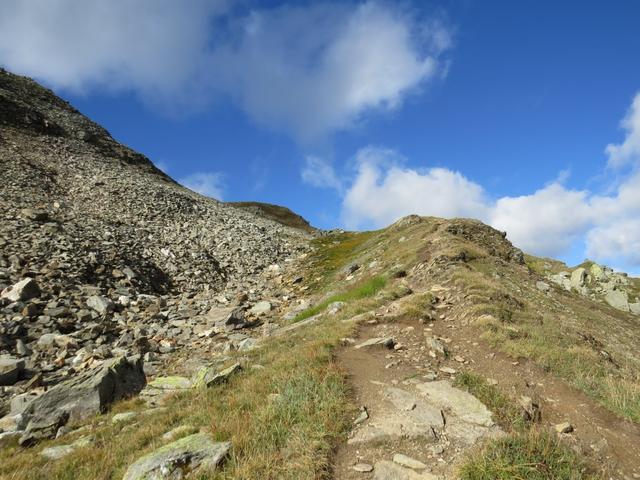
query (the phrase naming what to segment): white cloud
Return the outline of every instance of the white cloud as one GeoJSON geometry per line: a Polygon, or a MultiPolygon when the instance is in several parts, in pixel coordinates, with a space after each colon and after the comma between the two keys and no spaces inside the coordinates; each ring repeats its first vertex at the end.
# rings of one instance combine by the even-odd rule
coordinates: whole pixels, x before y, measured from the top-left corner
{"type": "Polygon", "coordinates": [[[618,168],[629,165],[640,165],[640,91],[635,97],[629,110],[622,122],[622,126],[627,132],[624,142],[620,144],[609,144],[605,150],[608,155],[608,165],[613,168],[618,168]]]}
{"type": "Polygon", "coordinates": [[[468,179],[461,174],[444,168],[432,168],[421,171],[403,166],[403,160],[396,152],[368,147],[356,154],[357,169],[355,176],[346,188],[342,205],[342,219],[347,228],[376,228],[385,226],[408,214],[430,215],[444,217],[471,217],[479,219],[507,233],[509,239],[517,246],[530,253],[547,256],[558,256],[569,251],[578,241],[584,240],[586,254],[594,259],[632,267],[640,267],[640,173],[633,174],[616,187],[614,194],[595,194],[587,191],[568,189],[557,180],[528,195],[490,199],[482,186],[468,179]]]}
{"type": "Polygon", "coordinates": [[[369,225],[377,227],[384,226],[405,215],[416,214],[446,217],[463,216],[481,218],[485,217],[487,208],[483,189],[460,174],[443,168],[433,168],[422,172],[401,166],[401,158],[394,151],[366,148],[357,153],[356,160],[358,165],[355,179],[347,191],[343,201],[343,221],[350,229],[369,225]]]}
{"type": "Polygon", "coordinates": [[[351,127],[371,110],[388,110],[398,107],[406,96],[442,71],[440,56],[451,44],[449,32],[434,20],[422,21],[392,3],[315,3],[305,6],[254,9],[243,15],[242,8],[230,8],[231,0],[192,0],[186,3],[167,0],[82,0],[4,0],[0,17],[0,63],[11,70],[37,77],[55,87],[84,93],[93,89],[133,90],[148,102],[176,110],[206,106],[209,95],[230,95],[257,123],[292,134],[300,141],[313,141],[332,131],[351,127]]]}
{"type": "Polygon", "coordinates": [[[317,187],[334,189],[339,192],[341,192],[343,188],[342,182],[336,173],[332,165],[327,161],[319,157],[311,155],[305,156],[305,164],[301,172],[301,177],[304,183],[317,187]]]}
{"type": "Polygon", "coordinates": [[[111,0],[107,2],[96,0],[3,0],[0,18],[0,62],[11,70],[30,75],[47,82],[55,88],[62,88],[83,93],[93,88],[117,90],[133,89],[151,102],[185,102],[188,96],[185,91],[196,79],[209,37],[209,23],[212,17],[223,12],[227,2],[219,0],[197,0],[186,2],[177,2],[170,0],[111,0]]]}
{"type": "Polygon", "coordinates": [[[567,189],[559,183],[553,183],[529,195],[514,197],[504,197],[497,200],[492,206],[487,222],[499,230],[506,231],[510,240],[515,244],[526,251],[542,255],[552,256],[557,255],[567,250],[589,226],[592,220],[592,212],[588,203],[588,193],[584,191],[576,191],[567,189]]]}
{"type": "Polygon", "coordinates": [[[587,254],[595,258],[618,259],[622,259],[631,264],[631,265],[640,266],[640,218],[624,218],[604,225],[596,227],[589,231],[587,237],[587,254]]]}
{"type": "Polygon", "coordinates": [[[235,97],[252,117],[262,124],[290,132],[303,142],[313,141],[327,132],[351,127],[370,109],[388,110],[397,107],[408,93],[436,75],[441,67],[438,56],[451,45],[448,32],[437,23],[419,24],[416,19],[389,6],[373,2],[356,5],[320,3],[309,7],[286,7],[265,11],[255,11],[241,22],[237,36],[231,43],[216,50],[213,55],[214,62],[225,67],[215,69],[221,77],[220,88],[235,97]]]}
{"type": "Polygon", "coordinates": [[[223,194],[223,175],[219,173],[207,172],[196,172],[179,180],[179,183],[192,190],[203,195],[219,200],[222,200],[223,194]]]}

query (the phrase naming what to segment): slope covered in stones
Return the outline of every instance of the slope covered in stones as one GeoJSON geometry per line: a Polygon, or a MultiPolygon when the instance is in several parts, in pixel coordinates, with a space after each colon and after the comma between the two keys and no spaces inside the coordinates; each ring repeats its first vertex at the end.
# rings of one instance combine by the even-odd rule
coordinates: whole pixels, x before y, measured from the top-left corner
{"type": "Polygon", "coordinates": [[[113,140],[108,132],[32,80],[0,70],[0,270],[0,354],[20,361],[19,374],[3,382],[7,387],[0,402],[23,390],[22,384],[34,378],[34,386],[54,384],[62,378],[118,355],[147,354],[149,362],[183,345],[202,340],[193,329],[193,320],[207,314],[212,308],[233,305],[246,308],[270,293],[265,277],[267,267],[293,259],[305,250],[309,232],[280,224],[253,212],[235,208],[185,189],[154,167],[150,160],[113,140]]]}

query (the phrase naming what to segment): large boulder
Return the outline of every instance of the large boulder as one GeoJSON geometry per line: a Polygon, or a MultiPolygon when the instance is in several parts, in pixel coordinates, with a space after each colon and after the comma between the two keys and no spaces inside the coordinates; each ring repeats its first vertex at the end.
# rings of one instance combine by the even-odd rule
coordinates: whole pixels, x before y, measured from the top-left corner
{"type": "Polygon", "coordinates": [[[581,267],[579,267],[572,272],[570,281],[571,283],[571,287],[584,295],[586,292],[586,288],[585,284],[587,276],[586,269],[581,267]]]}
{"type": "Polygon", "coordinates": [[[54,437],[59,427],[71,421],[81,420],[104,411],[111,403],[138,393],[146,384],[142,358],[138,356],[131,358],[121,357],[113,359],[98,367],[89,370],[55,386],[28,404],[23,413],[23,425],[26,429],[20,440],[20,445],[30,445],[41,439],[54,437]]]}
{"type": "Polygon", "coordinates": [[[622,290],[614,289],[610,289],[605,295],[605,301],[611,306],[617,309],[625,311],[629,311],[628,294],[622,290]]]}
{"type": "Polygon", "coordinates": [[[25,364],[24,360],[10,357],[0,358],[0,386],[6,386],[15,384],[18,381],[24,370],[25,364]]]}
{"type": "Polygon", "coordinates": [[[40,290],[35,280],[31,278],[26,278],[9,287],[8,287],[1,292],[0,297],[8,300],[12,302],[24,301],[36,297],[40,295],[40,290]]]}
{"type": "Polygon", "coordinates": [[[221,463],[227,455],[231,447],[230,442],[214,442],[207,434],[197,433],[180,439],[158,449],[139,459],[128,468],[122,480],[155,480],[166,479],[179,480],[199,468],[213,469],[221,463]]]}

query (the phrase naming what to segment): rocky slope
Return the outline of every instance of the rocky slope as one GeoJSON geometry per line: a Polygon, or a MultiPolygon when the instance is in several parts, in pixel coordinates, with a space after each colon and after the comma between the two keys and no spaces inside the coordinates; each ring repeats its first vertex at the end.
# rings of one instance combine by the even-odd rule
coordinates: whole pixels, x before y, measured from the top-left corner
{"type": "Polygon", "coordinates": [[[312,229],[305,223],[303,229],[289,227],[262,215],[260,209],[247,210],[222,203],[185,189],[154,167],[148,159],[115,141],[108,133],[51,92],[29,79],[0,70],[0,305],[1,405],[13,395],[41,385],[47,387],[115,356],[145,354],[147,372],[162,364],[162,357],[184,344],[229,345],[225,334],[213,339],[211,315],[221,315],[222,308],[239,307],[239,324],[249,323],[258,313],[244,312],[260,299],[273,297],[280,272],[288,262],[304,252],[312,229]]]}

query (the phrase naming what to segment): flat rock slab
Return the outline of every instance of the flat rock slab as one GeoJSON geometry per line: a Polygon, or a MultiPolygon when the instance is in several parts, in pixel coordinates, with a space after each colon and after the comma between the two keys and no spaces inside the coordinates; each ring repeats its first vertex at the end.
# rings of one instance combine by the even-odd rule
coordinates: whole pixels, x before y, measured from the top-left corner
{"type": "Polygon", "coordinates": [[[376,337],[367,340],[355,346],[356,349],[368,348],[377,347],[381,347],[392,348],[395,343],[393,337],[376,337]]]}
{"type": "Polygon", "coordinates": [[[214,442],[207,434],[197,433],[180,439],[156,450],[141,458],[129,467],[122,480],[141,480],[180,479],[199,468],[214,469],[224,460],[231,448],[231,442],[214,442]]]}
{"type": "Polygon", "coordinates": [[[425,396],[430,404],[451,414],[468,423],[473,423],[481,426],[490,427],[494,425],[491,412],[487,409],[485,405],[474,396],[469,393],[454,387],[446,380],[418,384],[417,388],[421,395],[425,396]]]}
{"type": "Polygon", "coordinates": [[[388,387],[383,390],[384,408],[372,415],[367,423],[358,427],[347,443],[356,444],[399,440],[404,438],[413,439],[419,438],[424,441],[436,442],[441,433],[446,433],[447,437],[462,445],[471,445],[481,438],[499,433],[500,429],[494,425],[490,411],[476,398],[470,394],[454,387],[447,380],[417,384],[415,392],[395,387],[388,387]]]}
{"type": "Polygon", "coordinates": [[[158,377],[148,383],[147,388],[151,389],[168,390],[184,390],[192,388],[192,381],[185,377],[175,376],[168,376],[166,377],[158,377]]]}
{"type": "Polygon", "coordinates": [[[393,458],[393,462],[404,467],[416,470],[423,470],[427,468],[427,465],[420,461],[403,454],[395,454],[393,458]]]}
{"type": "Polygon", "coordinates": [[[375,464],[374,469],[374,480],[438,480],[438,477],[429,473],[418,473],[410,469],[401,466],[395,463],[388,461],[380,461],[375,464]]]}
{"type": "Polygon", "coordinates": [[[140,396],[150,405],[161,404],[174,393],[189,390],[193,385],[191,380],[185,377],[177,376],[169,376],[165,377],[158,377],[148,383],[146,387],[140,392],[140,396]]]}

